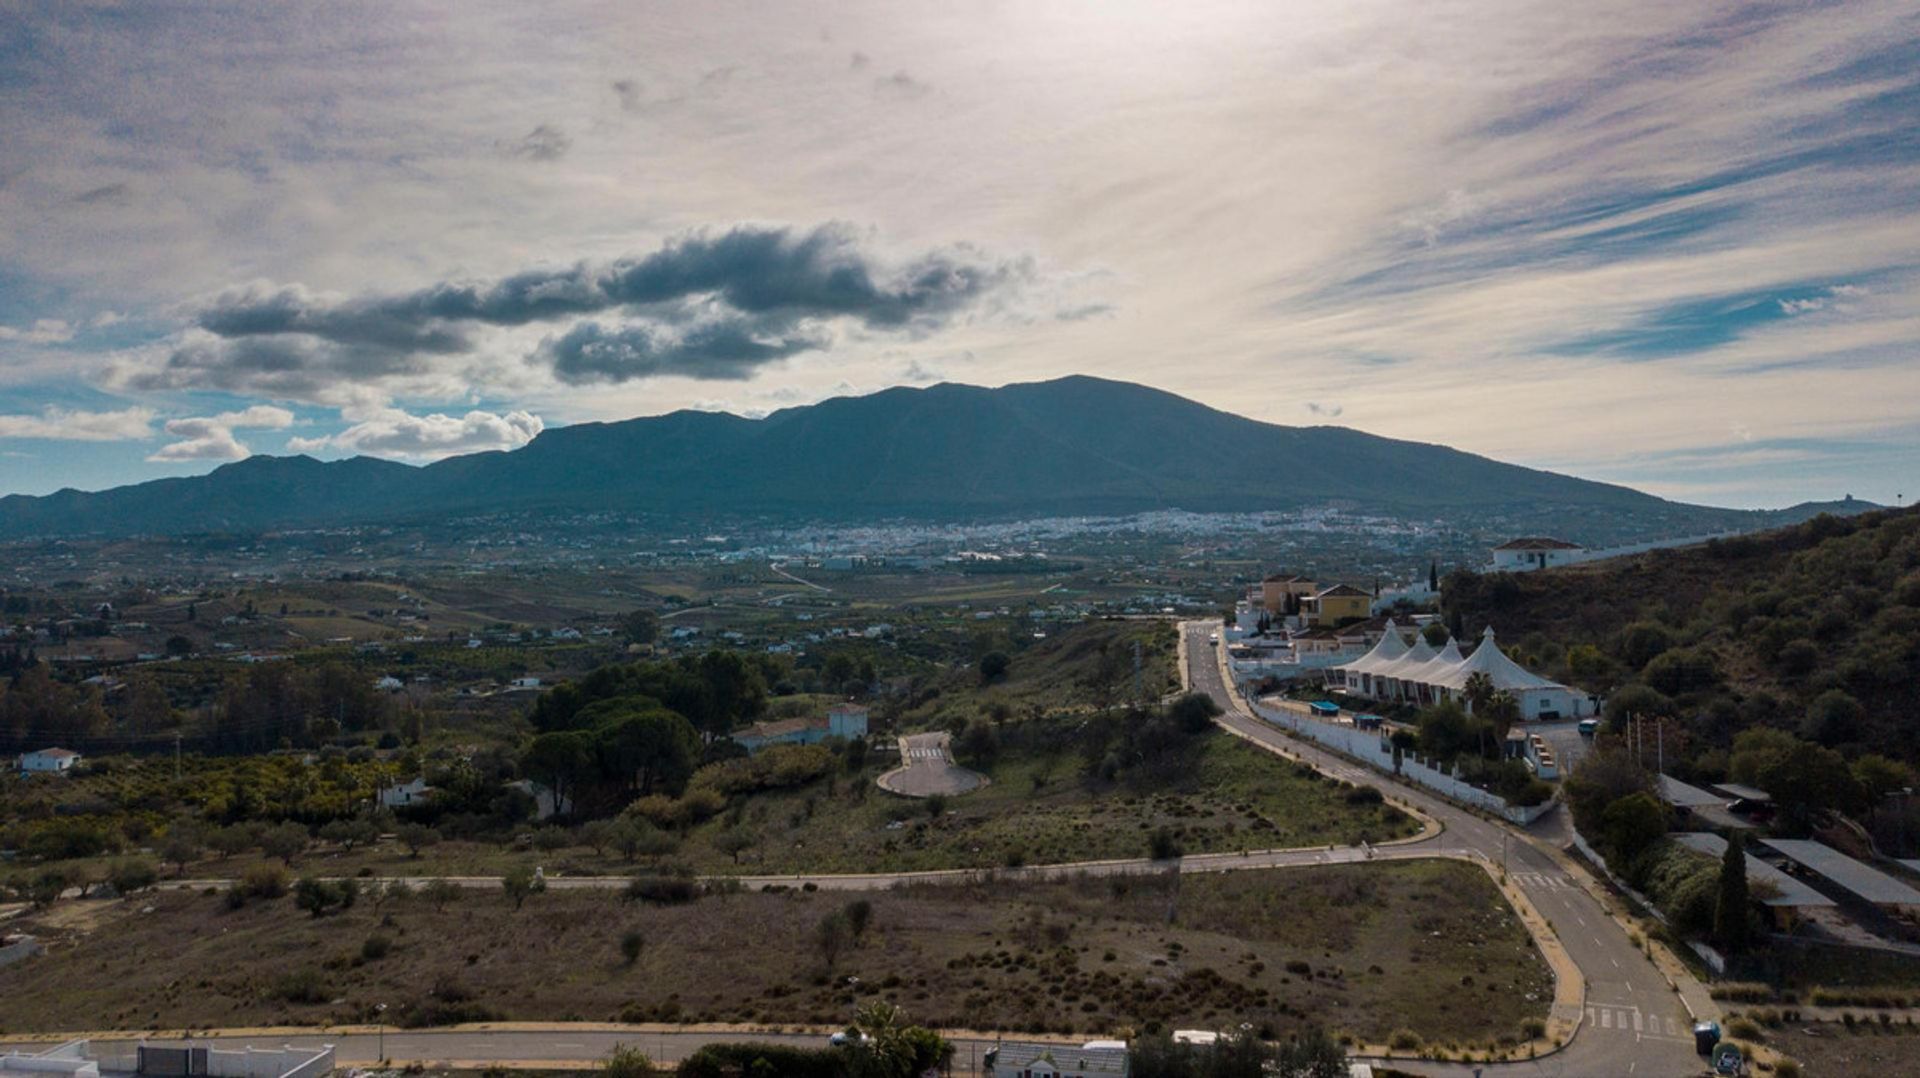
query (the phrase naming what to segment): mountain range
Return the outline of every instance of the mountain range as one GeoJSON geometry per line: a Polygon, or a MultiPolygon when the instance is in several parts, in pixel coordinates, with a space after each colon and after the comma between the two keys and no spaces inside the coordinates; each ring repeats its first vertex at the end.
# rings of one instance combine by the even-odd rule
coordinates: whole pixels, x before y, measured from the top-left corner
{"type": "Polygon", "coordinates": [[[548,429],[521,449],[456,456],[421,467],[365,457],[323,462],[305,456],[254,456],[198,477],[163,479],[101,491],[0,497],[0,538],[256,532],[279,528],[421,521],[500,510],[630,510],[662,521],[964,519],[1126,514],[1161,509],[1241,512],[1328,504],[1425,519],[1452,513],[1488,517],[1592,543],[1663,535],[1760,528],[1800,520],[1829,505],[1760,512],[1685,505],[1624,487],[1503,463],[1442,446],[1389,439],[1337,426],[1292,427],[1254,421],[1141,385],[1078,376],[990,389],[956,384],[894,389],[781,410],[760,419],[700,411],[548,429]]]}

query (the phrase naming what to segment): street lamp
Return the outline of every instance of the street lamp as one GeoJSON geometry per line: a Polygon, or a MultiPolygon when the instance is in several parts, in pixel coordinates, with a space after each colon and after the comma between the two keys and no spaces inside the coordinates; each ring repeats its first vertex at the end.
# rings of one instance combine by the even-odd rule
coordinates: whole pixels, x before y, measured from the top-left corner
{"type": "Polygon", "coordinates": [[[388,1005],[382,1002],[375,1005],[377,1019],[378,1051],[379,1062],[383,1064],[387,1061],[384,1049],[384,1014],[388,1005]]]}

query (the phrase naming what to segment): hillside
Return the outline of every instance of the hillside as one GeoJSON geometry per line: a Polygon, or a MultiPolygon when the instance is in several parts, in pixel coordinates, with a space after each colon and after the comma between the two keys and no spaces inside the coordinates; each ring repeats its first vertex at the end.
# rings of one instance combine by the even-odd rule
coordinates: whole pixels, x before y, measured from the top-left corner
{"type": "Polygon", "coordinates": [[[1537,525],[1585,542],[1758,527],[1778,520],[1770,515],[1678,504],[1622,487],[1511,465],[1440,446],[1394,440],[1339,427],[1290,427],[1256,422],[1146,387],[1085,377],[988,389],[946,383],[926,389],[899,388],[784,410],[759,420],[701,412],[554,428],[517,451],[463,455],[420,468],[364,458],[324,463],[304,457],[247,459],[201,477],[163,480],[100,492],[0,498],[0,538],[258,531],[278,527],[417,520],[500,510],[619,510],[675,521],[730,519],[966,519],[1065,514],[1119,514],[1173,508],[1202,511],[1281,509],[1334,502],[1374,511],[1430,516],[1445,512],[1500,515],[1518,529],[1537,525]]]}
{"type": "Polygon", "coordinates": [[[1443,582],[1444,611],[1470,633],[1489,623],[1512,650],[1577,685],[1614,693],[1616,707],[1677,718],[1689,737],[1683,751],[1704,754],[1727,750],[1736,732],[1756,725],[1786,729],[1850,755],[1867,751],[1920,762],[1910,727],[1915,685],[1920,683],[1920,509],[1820,517],[1795,526],[1687,548],[1528,574],[1452,574],[1443,582]]]}

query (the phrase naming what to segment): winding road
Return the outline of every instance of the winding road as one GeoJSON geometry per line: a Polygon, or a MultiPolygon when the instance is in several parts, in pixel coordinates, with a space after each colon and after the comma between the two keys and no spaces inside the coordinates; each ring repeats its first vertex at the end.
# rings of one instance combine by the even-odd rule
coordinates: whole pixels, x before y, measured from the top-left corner
{"type": "MultiPolygon", "coordinates": [[[[1703,1061],[1692,1052],[1691,1019],[1673,985],[1567,866],[1539,846],[1559,846],[1566,841],[1564,811],[1555,811],[1525,831],[1493,822],[1413,786],[1395,787],[1398,796],[1441,823],[1445,829],[1437,836],[1396,848],[1397,855],[1437,852],[1480,857],[1507,867],[1510,877],[1545,918],[1585,980],[1585,1003],[1579,1019],[1574,1039],[1561,1051],[1534,1061],[1507,1064],[1449,1065],[1394,1061],[1401,1070],[1432,1075],[1532,1075],[1604,1078],[1686,1076],[1700,1073],[1703,1061]]],[[[1380,774],[1294,738],[1248,712],[1239,695],[1229,690],[1214,647],[1206,638],[1213,623],[1188,623],[1182,626],[1192,688],[1209,695],[1224,712],[1217,721],[1227,730],[1274,751],[1305,760],[1324,771],[1352,781],[1379,782],[1380,774]]],[[[1689,995],[1700,1008],[1708,1005],[1696,984],[1689,995]]]]}
{"type": "MultiPolygon", "coordinates": [[[[1415,787],[1394,785],[1381,774],[1297,739],[1252,714],[1226,679],[1218,651],[1207,639],[1213,623],[1184,623],[1181,653],[1190,685],[1220,705],[1219,726],[1238,737],[1347,781],[1386,784],[1396,798],[1434,821],[1424,836],[1371,848],[1322,848],[1186,856],[1177,864],[1181,872],[1207,872],[1381,859],[1455,857],[1504,868],[1510,885],[1522,893],[1522,916],[1543,920],[1552,933],[1544,948],[1559,977],[1567,962],[1578,969],[1575,992],[1562,989],[1551,1026],[1572,1038],[1563,1048],[1532,1061],[1482,1064],[1441,1064],[1394,1058],[1392,1066],[1417,1074],[1581,1078],[1683,1078],[1703,1071],[1688,1031],[1692,1020],[1682,998],[1701,1014],[1716,1010],[1700,985],[1675,963],[1670,981],[1589,888],[1595,885],[1557,851],[1567,843],[1565,812],[1555,811],[1524,831],[1483,817],[1415,787]]],[[[378,1032],[364,1029],[325,1031],[236,1030],[205,1033],[227,1045],[334,1044],[341,1063],[374,1063],[383,1058],[456,1063],[477,1069],[492,1063],[529,1065],[588,1062],[603,1058],[616,1043],[634,1044],[659,1061],[677,1061],[710,1040],[754,1040],[818,1045],[822,1033],[557,1023],[378,1032]]],[[[807,883],[834,890],[881,889],[905,883],[978,878],[982,871],[739,878],[745,886],[807,883]]],[[[1000,878],[1116,874],[1168,870],[1169,863],[1131,859],[996,870],[1000,878]]],[[[972,1063],[996,1038],[980,1033],[954,1033],[957,1073],[978,1073],[972,1063]]],[[[139,1033],[95,1033],[95,1050],[109,1057],[128,1054],[139,1033]]],[[[621,877],[554,877],[547,884],[555,889],[625,887],[621,877]]],[[[452,881],[467,887],[499,887],[498,877],[469,877],[452,881]]],[[[172,883],[199,888],[226,882],[211,880],[172,883]]]]}

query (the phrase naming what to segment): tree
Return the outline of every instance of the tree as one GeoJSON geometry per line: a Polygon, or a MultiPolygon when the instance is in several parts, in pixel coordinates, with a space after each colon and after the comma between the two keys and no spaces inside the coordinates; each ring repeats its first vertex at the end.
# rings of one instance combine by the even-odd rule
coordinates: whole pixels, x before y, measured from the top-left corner
{"type": "Polygon", "coordinates": [[[622,616],[621,629],[631,644],[648,645],[654,643],[658,638],[660,630],[660,618],[653,612],[643,608],[638,608],[622,616]]]}
{"type": "Polygon", "coordinates": [[[713,837],[713,844],[717,850],[730,855],[734,864],[739,864],[742,853],[758,843],[759,837],[753,829],[744,825],[733,825],[713,837]]]}
{"type": "Polygon", "coordinates": [[[357,895],[357,884],[351,880],[330,881],[307,875],[298,881],[293,891],[296,907],[308,911],[313,918],[317,919],[336,909],[346,909],[352,905],[357,895]]]}
{"type": "Polygon", "coordinates": [[[620,949],[626,965],[630,967],[636,964],[643,951],[645,941],[643,935],[637,930],[629,930],[622,937],[620,943],[620,949]]]}
{"type": "Polygon", "coordinates": [[[862,939],[871,923],[873,908],[871,901],[866,899],[857,899],[847,903],[842,910],[847,920],[849,928],[856,943],[862,939]]]}
{"type": "Polygon", "coordinates": [[[1602,845],[1610,864],[1623,875],[1632,878],[1636,875],[1634,869],[1641,856],[1666,836],[1668,822],[1666,808],[1650,793],[1638,792],[1619,799],[1606,807],[1601,819],[1602,845]]]}
{"type": "Polygon", "coordinates": [[[445,878],[435,878],[427,881],[421,886],[420,893],[423,898],[433,905],[436,911],[441,911],[450,902],[459,897],[460,889],[458,885],[445,878]]]}
{"type": "Polygon", "coordinates": [[[847,916],[843,911],[836,910],[828,913],[817,923],[814,934],[816,946],[829,972],[835,968],[840,957],[852,941],[853,935],[847,916]]]}
{"type": "Polygon", "coordinates": [[[523,774],[542,782],[553,790],[555,806],[571,795],[577,795],[577,785],[599,776],[594,736],[587,731],[566,730],[535,735],[521,756],[520,767],[523,774]]]}
{"type": "Polygon", "coordinates": [[[320,836],[321,840],[336,844],[348,851],[358,845],[370,845],[377,840],[379,831],[373,822],[363,817],[357,817],[350,819],[334,820],[322,826],[320,836]]]}
{"type": "Polygon", "coordinates": [[[1914,771],[1905,764],[1877,754],[1865,754],[1854,760],[1851,766],[1854,779],[1861,789],[1870,809],[1875,811],[1887,795],[1914,785],[1914,771]]]}
{"type": "Polygon", "coordinates": [[[615,845],[621,824],[613,820],[600,819],[590,821],[579,828],[579,840],[593,850],[596,856],[603,855],[606,849],[615,845]]]}
{"type": "Polygon", "coordinates": [[[441,837],[438,831],[430,826],[418,823],[408,823],[397,827],[396,835],[400,842],[408,848],[410,857],[418,858],[423,849],[437,844],[441,837]]]}
{"type": "Polygon", "coordinates": [[[659,1073],[649,1058],[639,1048],[617,1043],[601,1066],[600,1071],[607,1078],[651,1078],[659,1073]]]}
{"type": "Polygon", "coordinates": [[[994,683],[1004,678],[1010,666],[1010,659],[1005,653],[997,650],[988,652],[980,658],[978,665],[979,674],[983,683],[994,683]]]}
{"type": "Polygon", "coordinates": [[[1832,689],[1822,693],[1810,703],[1801,726],[1801,736],[1820,744],[1831,747],[1859,740],[1865,709],[1853,696],[1842,690],[1832,689]]]}
{"type": "Polygon", "coordinates": [[[157,874],[152,863],[138,858],[129,858],[114,862],[109,871],[108,880],[116,894],[127,895],[151,887],[156,882],[157,874]]]}
{"type": "Polygon", "coordinates": [[[1168,714],[1183,731],[1192,734],[1202,733],[1211,727],[1213,719],[1221,714],[1221,710],[1209,694],[1197,692],[1189,692],[1176,699],[1168,708],[1168,714]]]}
{"type": "Polygon", "coordinates": [[[281,859],[290,868],[293,860],[306,849],[310,837],[306,828],[296,823],[289,821],[266,829],[259,837],[259,843],[265,856],[281,859]]]}
{"type": "Polygon", "coordinates": [[[1437,568],[1437,559],[1430,561],[1428,584],[1429,591],[1437,593],[1439,590],[1439,576],[1437,568]]]}
{"type": "Polygon", "coordinates": [[[1446,628],[1440,621],[1436,620],[1428,623],[1421,631],[1423,638],[1431,647],[1442,647],[1450,637],[1446,628]]]}
{"type": "Polygon", "coordinates": [[[507,871],[502,878],[502,889],[516,910],[520,909],[528,897],[540,889],[532,870],[524,866],[515,866],[507,871]]]}
{"type": "Polygon", "coordinates": [[[177,657],[183,657],[190,654],[193,649],[192,641],[184,635],[174,634],[167,639],[164,646],[167,654],[177,657]]]}
{"type": "Polygon", "coordinates": [[[616,700],[593,704],[579,712],[582,719],[594,719],[593,734],[601,774],[624,790],[642,796],[658,791],[676,794],[683,789],[699,758],[700,737],[684,716],[641,700],[616,700]]]}
{"type": "Polygon", "coordinates": [[[1736,830],[1730,833],[1720,872],[1714,912],[1713,933],[1722,951],[1729,955],[1738,955],[1750,945],[1751,921],[1743,832],[1736,830]]]}
{"type": "Polygon", "coordinates": [[[170,826],[159,848],[160,857],[166,862],[176,865],[176,876],[184,875],[186,865],[198,857],[206,841],[202,834],[190,823],[183,821],[170,826]]]}

